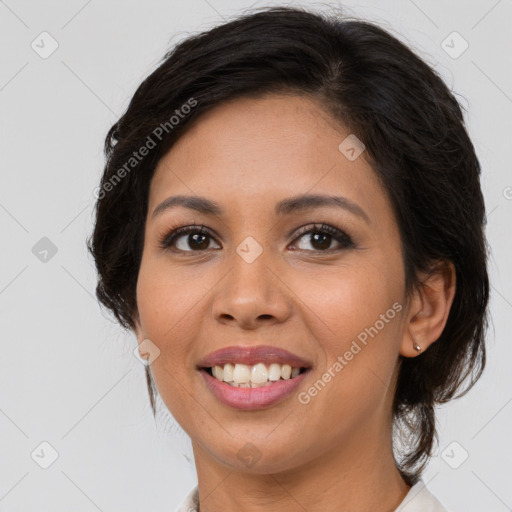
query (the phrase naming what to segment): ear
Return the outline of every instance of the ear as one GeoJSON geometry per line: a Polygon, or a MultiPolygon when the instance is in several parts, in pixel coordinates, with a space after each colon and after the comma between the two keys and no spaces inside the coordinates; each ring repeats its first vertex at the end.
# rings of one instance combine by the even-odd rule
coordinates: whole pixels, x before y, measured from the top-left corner
{"type": "Polygon", "coordinates": [[[429,273],[422,272],[418,275],[419,283],[411,295],[400,352],[405,357],[414,357],[426,351],[430,345],[439,338],[446,324],[455,293],[456,287],[456,273],[453,263],[443,261],[434,265],[429,273]],[[419,353],[414,347],[414,342],[422,348],[419,353]]]}

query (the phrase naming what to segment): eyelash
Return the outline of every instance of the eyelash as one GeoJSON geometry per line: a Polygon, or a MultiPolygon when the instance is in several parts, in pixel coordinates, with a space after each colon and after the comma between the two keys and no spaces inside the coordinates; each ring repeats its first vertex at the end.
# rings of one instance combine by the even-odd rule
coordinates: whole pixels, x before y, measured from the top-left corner
{"type": "MultiPolygon", "coordinates": [[[[330,253],[356,247],[350,236],[343,231],[330,225],[324,223],[320,224],[316,224],[304,226],[295,233],[294,241],[307,234],[316,233],[327,234],[333,236],[333,239],[339,243],[341,247],[336,249],[318,250],[306,250],[307,252],[330,253]]],[[[193,224],[175,229],[173,229],[162,237],[159,242],[160,249],[171,250],[171,246],[180,236],[188,234],[198,234],[207,235],[212,238],[216,239],[204,225],[193,224]]],[[[175,252],[196,253],[206,252],[201,250],[197,250],[183,251],[179,249],[174,249],[175,252]]]]}

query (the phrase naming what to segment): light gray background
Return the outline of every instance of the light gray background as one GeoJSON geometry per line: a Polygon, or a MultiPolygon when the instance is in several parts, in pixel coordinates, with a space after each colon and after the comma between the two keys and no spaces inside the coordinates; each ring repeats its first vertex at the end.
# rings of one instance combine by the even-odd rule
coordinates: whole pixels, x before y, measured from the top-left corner
{"type": "MultiPolygon", "coordinates": [[[[102,144],[108,128],[124,110],[140,81],[155,68],[170,44],[263,2],[224,0],[151,1],[6,1],[0,2],[0,50],[1,162],[0,217],[3,240],[0,273],[1,341],[0,370],[0,511],[173,511],[196,482],[189,438],[164,417],[156,427],[149,408],[142,364],[131,354],[137,342],[101,313],[94,295],[96,279],[93,263],[85,249],[85,238],[91,233],[93,197],[103,166],[102,144]],[[58,50],[44,60],[30,45],[39,44],[44,30],[58,42],[58,50]],[[42,237],[50,238],[58,252],[43,263],[31,250],[42,237]],[[45,440],[59,453],[56,461],[46,470],[34,462],[49,457],[50,450],[39,445],[45,440]]],[[[432,492],[453,512],[500,512],[512,509],[510,428],[512,416],[511,349],[512,311],[510,224],[512,209],[511,140],[512,80],[510,64],[512,2],[508,0],[464,1],[344,1],[348,13],[381,23],[413,47],[440,72],[468,110],[467,123],[483,168],[483,185],[488,211],[487,234],[494,254],[491,260],[493,326],[488,335],[488,367],[478,385],[465,397],[439,410],[439,445],[424,478],[432,492]],[[441,45],[456,30],[470,46],[456,59],[448,55],[441,45]],[[470,455],[456,470],[450,467],[463,461],[464,451],[470,455]]],[[[460,39],[451,45],[460,50],[460,39]]]]}

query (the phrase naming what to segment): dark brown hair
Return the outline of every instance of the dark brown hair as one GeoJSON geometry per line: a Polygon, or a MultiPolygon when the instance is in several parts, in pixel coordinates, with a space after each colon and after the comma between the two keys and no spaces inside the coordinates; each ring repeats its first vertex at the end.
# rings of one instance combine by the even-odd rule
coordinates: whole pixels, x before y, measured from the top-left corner
{"type": "MultiPolygon", "coordinates": [[[[276,7],[253,12],[182,41],[165,56],[160,66],[139,85],[125,113],[111,128],[105,140],[106,165],[97,196],[95,228],[87,246],[94,257],[99,278],[96,291],[99,301],[113,313],[122,326],[132,330],[137,313],[136,287],[143,246],[149,187],[157,163],[190,124],[208,109],[234,97],[284,92],[313,96],[367,146],[364,154],[389,195],[400,229],[407,289],[418,285],[416,271],[432,269],[437,262],[452,261],[456,271],[456,293],[444,331],[437,341],[416,358],[401,358],[393,409],[394,426],[402,438],[412,439],[396,462],[405,481],[412,485],[419,479],[437,438],[434,406],[465,394],[479,378],[485,366],[485,337],[489,288],[487,269],[487,246],[484,233],[485,209],[480,184],[480,165],[467,132],[460,105],[435,70],[387,31],[367,21],[310,12],[301,8],[276,7]]],[[[153,413],[155,387],[147,366],[147,379],[153,413]]]]}

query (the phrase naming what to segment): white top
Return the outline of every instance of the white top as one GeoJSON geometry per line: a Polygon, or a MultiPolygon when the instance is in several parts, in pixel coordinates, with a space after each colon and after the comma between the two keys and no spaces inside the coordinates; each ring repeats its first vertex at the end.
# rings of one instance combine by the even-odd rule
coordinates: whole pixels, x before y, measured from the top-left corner
{"type": "MultiPolygon", "coordinates": [[[[419,479],[417,483],[411,487],[408,493],[398,507],[394,512],[449,512],[436,498],[428,489],[422,479],[419,479]]],[[[198,512],[199,504],[198,487],[196,486],[191,490],[176,512],[198,512]]]]}

